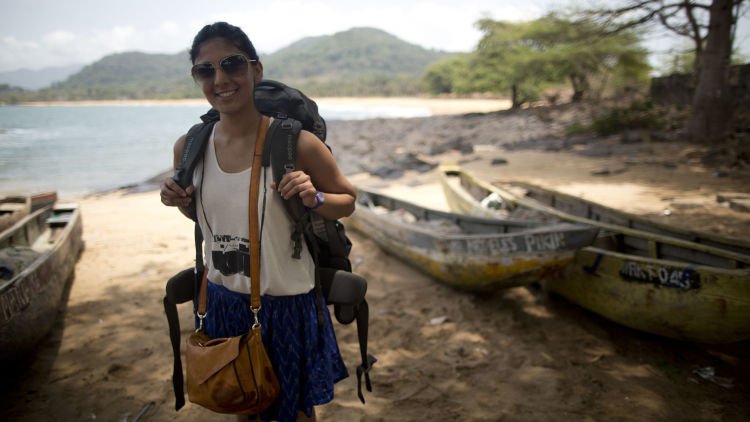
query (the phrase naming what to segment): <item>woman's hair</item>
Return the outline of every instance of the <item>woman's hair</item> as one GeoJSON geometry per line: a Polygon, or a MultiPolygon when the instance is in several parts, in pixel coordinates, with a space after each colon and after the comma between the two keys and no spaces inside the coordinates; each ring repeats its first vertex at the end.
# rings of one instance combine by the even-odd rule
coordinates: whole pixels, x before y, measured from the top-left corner
{"type": "Polygon", "coordinates": [[[256,50],[249,38],[240,28],[224,22],[217,22],[203,27],[197,34],[194,39],[189,53],[191,62],[194,64],[199,52],[200,46],[203,42],[213,38],[223,38],[230,42],[242,51],[247,54],[249,59],[259,60],[256,50]]]}

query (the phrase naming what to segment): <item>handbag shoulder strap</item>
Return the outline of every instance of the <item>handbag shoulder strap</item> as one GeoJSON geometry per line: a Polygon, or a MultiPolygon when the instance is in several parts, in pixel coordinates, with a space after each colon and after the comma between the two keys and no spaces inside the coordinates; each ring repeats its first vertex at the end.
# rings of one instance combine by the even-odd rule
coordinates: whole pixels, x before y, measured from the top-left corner
{"type": "MultiPolygon", "coordinates": [[[[255,318],[255,324],[259,325],[257,315],[261,305],[260,296],[260,246],[258,204],[258,196],[260,189],[260,177],[262,165],[263,151],[269,118],[262,116],[256,137],[251,173],[249,200],[249,222],[251,289],[250,306],[255,318]]],[[[204,268],[199,294],[197,315],[199,319],[199,330],[203,329],[203,319],[206,313],[207,279],[207,269],[204,268]]]]}
{"type": "Polygon", "coordinates": [[[262,116],[255,142],[254,154],[251,172],[251,177],[249,199],[249,237],[251,285],[251,290],[250,305],[255,317],[255,323],[258,324],[257,313],[261,306],[260,295],[260,243],[259,228],[258,199],[260,188],[260,177],[262,165],[263,152],[269,117],[262,116]]]}

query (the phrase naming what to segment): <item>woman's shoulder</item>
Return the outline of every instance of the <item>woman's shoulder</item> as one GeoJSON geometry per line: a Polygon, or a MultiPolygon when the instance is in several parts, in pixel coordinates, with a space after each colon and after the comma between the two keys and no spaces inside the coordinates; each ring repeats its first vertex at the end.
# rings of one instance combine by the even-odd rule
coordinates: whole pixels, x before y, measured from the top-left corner
{"type": "Polygon", "coordinates": [[[187,135],[188,134],[183,134],[176,140],[174,144],[173,149],[175,156],[179,156],[182,155],[183,149],[184,151],[185,142],[187,135]]]}
{"type": "Polygon", "coordinates": [[[298,139],[298,149],[304,152],[323,151],[328,149],[325,143],[313,133],[309,131],[302,129],[300,132],[298,139]]]}

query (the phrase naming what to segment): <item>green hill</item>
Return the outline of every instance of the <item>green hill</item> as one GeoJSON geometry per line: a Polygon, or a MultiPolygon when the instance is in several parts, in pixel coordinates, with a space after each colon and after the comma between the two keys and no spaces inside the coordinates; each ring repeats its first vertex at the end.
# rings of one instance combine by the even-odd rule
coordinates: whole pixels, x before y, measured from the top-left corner
{"type": "MultiPolygon", "coordinates": [[[[266,78],[279,80],[299,88],[311,95],[319,96],[372,95],[412,95],[420,92],[420,80],[430,64],[446,57],[449,53],[430,50],[408,43],[384,31],[372,28],[355,28],[330,35],[304,38],[272,54],[262,56],[266,78]]],[[[171,55],[131,52],[109,55],[87,66],[67,79],[39,91],[0,90],[0,102],[11,102],[29,100],[144,99],[168,99],[200,97],[201,93],[189,76],[189,61],[187,51],[171,55]]]]}
{"type": "Polygon", "coordinates": [[[419,46],[408,43],[384,31],[372,28],[355,28],[327,36],[306,38],[260,60],[264,63],[264,71],[267,78],[280,80],[293,84],[314,95],[392,95],[417,93],[419,89],[419,81],[430,64],[446,57],[448,53],[425,49],[419,46]]]}
{"type": "Polygon", "coordinates": [[[49,88],[38,93],[51,99],[67,99],[71,100],[90,99],[145,99],[155,98],[166,99],[198,97],[201,93],[195,86],[189,74],[189,61],[187,51],[172,55],[129,52],[110,55],[86,67],[62,82],[54,84],[49,88]]]}

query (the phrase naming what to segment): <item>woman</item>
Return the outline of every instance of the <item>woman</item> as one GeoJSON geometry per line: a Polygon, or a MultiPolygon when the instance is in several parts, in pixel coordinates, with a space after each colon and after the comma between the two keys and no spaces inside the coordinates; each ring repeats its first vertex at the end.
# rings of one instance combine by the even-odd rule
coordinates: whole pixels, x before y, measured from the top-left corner
{"type": "MultiPolygon", "coordinates": [[[[247,305],[250,288],[248,250],[248,204],[250,169],[259,126],[269,124],[255,107],[253,96],[254,85],[263,79],[263,67],[251,42],[241,29],[223,22],[206,25],[196,36],[190,51],[193,76],[208,101],[221,115],[209,140],[204,158],[193,173],[193,186],[183,190],[170,178],[161,187],[162,203],[183,210],[191,204],[195,191],[196,213],[204,239],[205,265],[208,270],[208,310],[205,324],[206,334],[212,338],[240,335],[252,325],[247,305]]],[[[314,279],[314,264],[306,251],[301,259],[291,259],[290,239],[292,224],[281,202],[298,194],[306,207],[328,219],[337,219],[351,214],[354,210],[355,190],[339,169],[329,150],[314,134],[303,130],[298,139],[296,170],[285,175],[278,185],[271,183],[270,170],[264,169],[258,203],[261,214],[261,318],[264,342],[281,384],[281,395],[262,418],[283,421],[315,420],[314,406],[329,402],[333,397],[333,384],[349,375],[340,356],[327,309],[323,310],[327,323],[318,325],[314,279]]],[[[174,165],[179,164],[185,141],[182,135],[174,145],[174,165]]]]}

